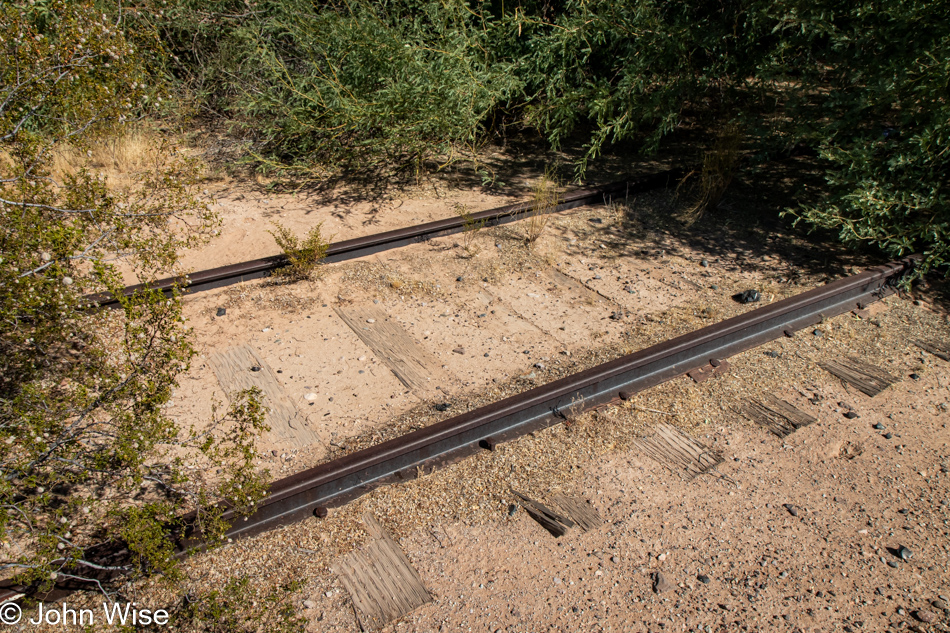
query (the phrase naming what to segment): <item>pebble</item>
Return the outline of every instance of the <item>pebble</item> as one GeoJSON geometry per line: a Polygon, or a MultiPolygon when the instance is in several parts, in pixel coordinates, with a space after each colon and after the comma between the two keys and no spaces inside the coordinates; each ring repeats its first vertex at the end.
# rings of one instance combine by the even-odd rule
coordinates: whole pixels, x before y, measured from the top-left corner
{"type": "Polygon", "coordinates": [[[878,423],[876,423],[873,427],[874,429],[879,430],[884,430],[885,428],[882,424],[878,423]]]}
{"type": "Polygon", "coordinates": [[[376,320],[372,318],[370,318],[365,321],[370,324],[375,323],[376,320]]]}
{"type": "Polygon", "coordinates": [[[697,577],[698,581],[704,584],[709,584],[712,580],[707,576],[703,574],[699,574],[697,577]]]}
{"type": "Polygon", "coordinates": [[[257,372],[261,371],[261,367],[259,366],[253,366],[249,369],[253,372],[257,372]]]}
{"type": "Polygon", "coordinates": [[[456,279],[457,282],[462,282],[464,278],[462,277],[464,276],[458,276],[456,279]]]}
{"type": "Polygon", "coordinates": [[[716,291],[714,290],[719,290],[719,286],[714,284],[710,286],[710,289],[716,291]]]}
{"type": "Polygon", "coordinates": [[[270,328],[263,328],[262,331],[263,332],[265,333],[270,331],[272,329],[270,328]]]}
{"type": "Polygon", "coordinates": [[[915,613],[915,617],[922,622],[927,623],[931,623],[935,621],[937,617],[936,613],[926,610],[917,610],[915,613]]]}
{"type": "Polygon", "coordinates": [[[674,587],[666,578],[661,572],[656,572],[654,583],[654,591],[657,593],[662,593],[670,591],[674,589],[674,587]]]}
{"type": "Polygon", "coordinates": [[[303,603],[304,608],[307,609],[312,609],[315,607],[315,603],[313,601],[309,600],[305,600],[303,603]]]}
{"type": "Polygon", "coordinates": [[[791,504],[784,504],[784,506],[791,515],[795,517],[799,516],[799,509],[795,506],[791,504]]]}
{"type": "Polygon", "coordinates": [[[859,416],[856,412],[852,411],[848,411],[844,413],[844,417],[848,419],[855,419],[859,417],[859,416]]]}
{"type": "Polygon", "coordinates": [[[947,602],[938,598],[937,600],[933,600],[931,604],[934,608],[942,610],[947,609],[947,602]]]}
{"type": "Polygon", "coordinates": [[[437,411],[442,412],[446,411],[452,406],[448,403],[439,403],[434,406],[434,407],[437,411]]]}
{"type": "Polygon", "coordinates": [[[513,516],[517,511],[517,506],[514,504],[510,504],[508,507],[508,516],[513,516]]]}
{"type": "Polygon", "coordinates": [[[464,348],[460,347],[459,347],[452,350],[455,353],[460,354],[464,354],[465,352],[464,348]]]}
{"type": "Polygon", "coordinates": [[[898,556],[903,560],[908,560],[912,557],[913,553],[910,549],[904,546],[900,546],[898,549],[898,556]]]}
{"type": "Polygon", "coordinates": [[[920,376],[916,373],[911,373],[909,377],[914,380],[919,380],[920,376]]]}
{"type": "Polygon", "coordinates": [[[317,394],[312,392],[305,394],[304,398],[308,401],[312,401],[316,400],[317,396],[317,394]]]}
{"type": "Polygon", "coordinates": [[[892,439],[893,435],[890,433],[887,433],[883,434],[883,436],[884,438],[889,440],[892,439]]]}
{"type": "Polygon", "coordinates": [[[226,315],[226,309],[224,308],[218,308],[216,312],[216,317],[221,317],[226,315]]]}
{"type": "Polygon", "coordinates": [[[595,280],[599,280],[603,278],[599,275],[596,275],[592,278],[595,280]]]}
{"type": "Polygon", "coordinates": [[[701,259],[700,265],[703,267],[709,267],[709,263],[708,260],[704,259],[702,261],[701,259]]]}
{"type": "Polygon", "coordinates": [[[739,296],[739,301],[742,303],[751,303],[760,301],[761,296],[758,290],[752,289],[741,292],[739,296]]]}
{"type": "Polygon", "coordinates": [[[620,560],[618,556],[615,555],[611,557],[611,562],[616,563],[618,563],[620,560]]]}
{"type": "Polygon", "coordinates": [[[897,568],[898,566],[898,564],[894,561],[887,561],[887,565],[893,568],[897,568]]]}

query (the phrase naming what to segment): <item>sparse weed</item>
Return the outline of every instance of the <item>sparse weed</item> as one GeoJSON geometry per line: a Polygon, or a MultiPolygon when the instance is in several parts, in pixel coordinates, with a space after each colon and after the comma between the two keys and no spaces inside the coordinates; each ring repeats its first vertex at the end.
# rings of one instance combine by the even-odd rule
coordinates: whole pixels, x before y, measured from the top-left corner
{"type": "Polygon", "coordinates": [[[464,227],[461,240],[462,247],[469,257],[474,257],[478,253],[480,249],[475,243],[476,238],[481,230],[486,225],[484,220],[476,221],[469,210],[467,205],[456,203],[453,210],[464,222],[464,227]]]}
{"type": "Polygon", "coordinates": [[[685,221],[690,224],[701,218],[706,211],[719,205],[737,170],[742,138],[741,130],[737,124],[731,122],[721,130],[712,149],[705,154],[701,172],[692,171],[681,181],[680,187],[693,178],[698,176],[699,180],[696,186],[697,193],[695,202],[691,204],[684,214],[685,221]]]}
{"type": "Polygon", "coordinates": [[[309,231],[306,237],[302,242],[292,231],[275,221],[273,225],[276,231],[269,231],[288,259],[289,265],[275,270],[274,275],[289,281],[295,281],[309,278],[317,271],[317,267],[325,257],[329,246],[329,241],[322,236],[322,223],[318,224],[309,231]]]}
{"type": "Polygon", "coordinates": [[[547,170],[534,189],[532,205],[530,209],[525,212],[526,218],[524,225],[524,239],[525,245],[529,250],[543,233],[549,219],[548,214],[560,203],[559,184],[553,175],[551,170],[547,170]]]}

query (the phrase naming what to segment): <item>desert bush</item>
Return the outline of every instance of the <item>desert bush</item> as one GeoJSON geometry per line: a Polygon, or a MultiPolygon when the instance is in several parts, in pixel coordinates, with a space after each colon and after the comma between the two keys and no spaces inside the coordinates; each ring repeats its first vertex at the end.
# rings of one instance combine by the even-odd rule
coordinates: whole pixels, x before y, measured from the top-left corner
{"type": "Polygon", "coordinates": [[[289,229],[277,222],[273,222],[274,231],[269,231],[285,255],[288,261],[288,265],[277,269],[274,273],[277,278],[293,281],[309,278],[317,271],[317,267],[325,257],[330,244],[322,235],[322,222],[309,230],[306,237],[301,240],[289,229]]]}
{"type": "Polygon", "coordinates": [[[150,149],[149,168],[136,173],[124,187],[111,187],[90,165],[74,164],[67,174],[54,171],[56,152],[68,146],[74,156],[89,155],[92,145],[148,112],[151,97],[145,52],[123,35],[122,17],[91,2],[50,0],[0,4],[0,473],[0,525],[3,544],[0,571],[24,585],[42,585],[61,578],[90,578],[109,572],[175,571],[169,534],[181,513],[195,510],[197,525],[211,538],[222,533],[220,500],[248,509],[263,495],[262,475],[253,473],[254,439],[263,428],[261,407],[254,393],[239,395],[232,406],[199,429],[182,428],[166,413],[180,374],[187,368],[193,351],[177,291],[168,296],[147,289],[120,299],[117,310],[89,309],[89,294],[117,293],[125,280],[148,283],[176,268],[177,252],[208,237],[217,221],[198,189],[199,166],[168,143],[150,149]],[[127,543],[131,559],[106,570],[87,554],[89,546],[109,540],[127,543]],[[218,467],[220,477],[204,476],[218,467]]]}

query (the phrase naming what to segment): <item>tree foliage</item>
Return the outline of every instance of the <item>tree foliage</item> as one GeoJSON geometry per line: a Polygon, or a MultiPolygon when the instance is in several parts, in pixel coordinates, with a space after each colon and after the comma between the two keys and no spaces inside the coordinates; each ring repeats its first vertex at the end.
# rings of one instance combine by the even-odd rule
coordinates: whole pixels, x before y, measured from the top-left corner
{"type": "Polygon", "coordinates": [[[556,147],[571,134],[587,135],[586,151],[578,160],[578,174],[611,143],[634,139],[650,151],[690,116],[714,130],[738,122],[748,134],[747,143],[771,153],[804,142],[818,150],[828,173],[827,199],[814,207],[790,209],[792,214],[813,226],[836,229],[847,243],[869,243],[892,256],[923,250],[927,269],[948,260],[947,207],[950,35],[948,0],[862,0],[852,3],[798,0],[727,2],[628,0],[515,1],[333,0],[317,3],[300,0],[215,1],[161,2],[166,11],[155,23],[176,62],[168,67],[195,90],[200,103],[257,139],[253,153],[260,166],[315,164],[331,170],[382,164],[398,166],[434,160],[442,164],[466,153],[470,158],[488,136],[511,124],[537,129],[556,147]]]}
{"type": "Polygon", "coordinates": [[[201,241],[217,222],[205,199],[196,196],[198,165],[170,146],[153,147],[149,170],[139,174],[129,186],[119,189],[89,168],[61,174],[53,169],[55,153],[67,147],[81,151],[99,135],[114,135],[146,112],[151,98],[145,50],[124,35],[122,17],[87,2],[49,0],[0,4],[0,538],[3,544],[0,569],[26,584],[66,577],[85,578],[103,571],[86,554],[90,545],[112,540],[125,541],[133,557],[126,569],[173,570],[168,530],[182,512],[193,510],[209,535],[222,532],[217,502],[225,498],[238,507],[249,507],[262,495],[261,475],[252,474],[253,440],[262,428],[262,412],[254,394],[245,394],[206,428],[183,429],[165,413],[180,375],[193,354],[178,295],[145,290],[121,299],[119,310],[89,309],[88,294],[118,291],[125,278],[147,283],[175,267],[177,250],[201,241]],[[197,468],[216,466],[223,472],[214,481],[197,468]]]}

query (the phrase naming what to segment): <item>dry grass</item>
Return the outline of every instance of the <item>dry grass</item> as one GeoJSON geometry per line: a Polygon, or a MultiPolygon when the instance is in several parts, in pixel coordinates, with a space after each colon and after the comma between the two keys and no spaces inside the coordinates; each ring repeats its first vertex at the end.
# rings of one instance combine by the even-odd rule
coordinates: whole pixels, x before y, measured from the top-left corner
{"type": "Polygon", "coordinates": [[[166,140],[156,132],[142,128],[133,128],[122,134],[99,139],[82,149],[69,145],[64,145],[54,149],[52,167],[53,177],[60,178],[77,173],[82,168],[93,170],[105,176],[110,186],[123,186],[132,182],[136,174],[150,169],[155,158],[155,150],[166,140]]]}
{"type": "Polygon", "coordinates": [[[530,249],[543,233],[548,222],[550,211],[560,203],[559,184],[553,176],[551,171],[546,171],[534,188],[532,206],[525,214],[527,216],[524,225],[524,240],[526,247],[530,249]]]}
{"type": "Polygon", "coordinates": [[[684,218],[689,225],[701,218],[706,211],[719,205],[737,170],[742,138],[741,130],[737,124],[731,123],[722,128],[711,150],[705,153],[701,172],[691,171],[683,180],[681,185],[698,176],[698,182],[694,187],[696,199],[684,213],[684,218]]]}

